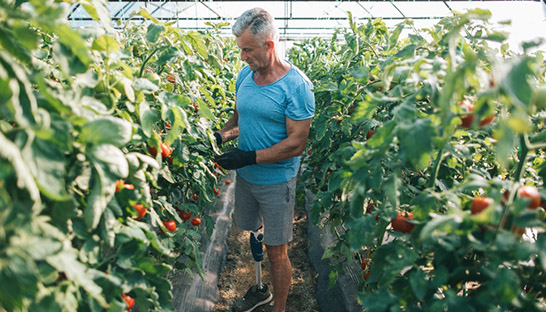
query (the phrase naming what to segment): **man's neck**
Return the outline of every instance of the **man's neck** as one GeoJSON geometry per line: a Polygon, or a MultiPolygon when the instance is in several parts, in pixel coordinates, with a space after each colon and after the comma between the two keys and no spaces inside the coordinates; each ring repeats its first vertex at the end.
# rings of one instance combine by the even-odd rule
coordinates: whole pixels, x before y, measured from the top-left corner
{"type": "Polygon", "coordinates": [[[258,70],[254,75],[254,80],[257,85],[267,85],[273,83],[283,77],[290,69],[290,65],[286,62],[276,57],[271,61],[270,65],[262,70],[258,70]]]}

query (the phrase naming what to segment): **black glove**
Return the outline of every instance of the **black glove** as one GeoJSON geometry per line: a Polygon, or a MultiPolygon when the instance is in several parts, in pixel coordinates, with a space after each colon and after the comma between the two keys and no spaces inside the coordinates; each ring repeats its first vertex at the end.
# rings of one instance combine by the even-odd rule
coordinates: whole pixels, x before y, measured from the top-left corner
{"type": "Polygon", "coordinates": [[[214,132],[214,136],[216,140],[217,146],[220,146],[223,142],[222,137],[219,132],[214,132]]]}
{"type": "Polygon", "coordinates": [[[237,169],[249,165],[256,164],[256,151],[244,151],[236,148],[231,150],[230,150],[223,154],[215,157],[215,161],[222,167],[226,169],[237,169]]]}

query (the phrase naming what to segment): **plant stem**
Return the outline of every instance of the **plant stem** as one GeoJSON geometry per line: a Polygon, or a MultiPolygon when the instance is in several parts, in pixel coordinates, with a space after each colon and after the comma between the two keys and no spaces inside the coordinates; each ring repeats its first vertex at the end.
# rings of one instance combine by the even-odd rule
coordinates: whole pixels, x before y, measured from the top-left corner
{"type": "Polygon", "coordinates": [[[147,63],[151,58],[160,48],[159,46],[158,48],[154,49],[150,55],[145,59],[140,68],[139,72],[138,77],[142,77],[143,71],[147,63]]]}
{"type": "Polygon", "coordinates": [[[520,135],[520,144],[519,157],[519,161],[514,177],[516,181],[520,181],[523,176],[524,172],[524,170],[523,170],[526,160],[529,149],[527,145],[527,141],[525,135],[520,135]]]}
{"type": "Polygon", "coordinates": [[[441,161],[449,154],[447,153],[442,153],[443,149],[442,147],[442,149],[438,151],[438,155],[437,156],[432,170],[432,174],[431,178],[429,182],[429,187],[431,187],[431,188],[435,186],[435,182],[437,178],[439,171],[441,161]]]}

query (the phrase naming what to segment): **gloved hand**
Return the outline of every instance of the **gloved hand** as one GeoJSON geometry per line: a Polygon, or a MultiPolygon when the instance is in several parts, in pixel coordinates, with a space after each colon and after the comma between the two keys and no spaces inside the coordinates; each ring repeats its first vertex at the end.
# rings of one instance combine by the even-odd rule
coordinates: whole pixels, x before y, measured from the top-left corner
{"type": "Polygon", "coordinates": [[[223,142],[222,136],[221,136],[219,132],[214,132],[214,136],[216,140],[217,146],[220,146],[223,142]]]}
{"type": "Polygon", "coordinates": [[[236,148],[231,150],[230,150],[223,154],[215,157],[215,161],[222,167],[226,169],[237,169],[249,165],[256,164],[256,151],[244,151],[236,148]]]}

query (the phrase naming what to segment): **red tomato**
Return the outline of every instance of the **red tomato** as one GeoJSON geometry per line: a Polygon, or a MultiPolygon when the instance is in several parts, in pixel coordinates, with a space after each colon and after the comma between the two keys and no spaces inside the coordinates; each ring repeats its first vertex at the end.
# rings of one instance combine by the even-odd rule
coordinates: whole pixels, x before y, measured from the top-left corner
{"type": "Polygon", "coordinates": [[[220,190],[217,188],[213,187],[213,191],[215,195],[219,195],[220,194],[220,190]]]}
{"type": "MultiPolygon", "coordinates": [[[[161,151],[161,155],[163,159],[166,159],[172,152],[171,148],[166,144],[162,142],[160,144],[161,151]]],[[[156,157],[157,155],[157,148],[154,146],[150,146],[149,148],[149,152],[151,153],[153,157],[156,157]]]]}
{"type": "Polygon", "coordinates": [[[493,114],[492,116],[486,117],[480,121],[479,127],[483,127],[491,123],[495,118],[495,117],[493,114]]]}
{"type": "Polygon", "coordinates": [[[226,186],[227,185],[231,184],[231,181],[229,179],[225,181],[226,186]]]}
{"type": "Polygon", "coordinates": [[[200,218],[197,218],[195,217],[190,220],[192,221],[190,221],[193,226],[198,226],[202,223],[201,222],[200,218]]]}
{"type": "Polygon", "coordinates": [[[361,263],[361,266],[362,270],[366,270],[369,264],[370,262],[371,264],[371,258],[364,258],[361,263]]]}
{"type": "Polygon", "coordinates": [[[175,77],[172,75],[168,75],[170,76],[167,76],[166,80],[169,82],[174,84],[176,81],[175,77]]]}
{"type": "Polygon", "coordinates": [[[199,196],[197,193],[193,193],[192,197],[194,201],[198,201],[197,200],[199,196]]]}
{"type": "Polygon", "coordinates": [[[189,219],[192,215],[192,212],[187,212],[183,210],[182,210],[178,212],[180,213],[179,214],[180,218],[184,220],[185,221],[189,219]]]}
{"type": "MultiPolygon", "coordinates": [[[[467,99],[466,99],[462,101],[457,104],[464,110],[465,114],[465,116],[460,118],[462,122],[461,126],[465,128],[471,128],[474,120],[474,115],[473,113],[474,109],[474,105],[467,99]]],[[[494,120],[495,116],[491,115],[482,119],[479,124],[480,128],[485,126],[489,124],[494,120]]]]}
{"type": "Polygon", "coordinates": [[[411,212],[407,212],[403,213],[399,212],[396,217],[396,218],[391,221],[391,224],[394,231],[397,231],[403,233],[411,233],[413,230],[415,225],[407,221],[407,220],[411,220],[413,219],[413,215],[411,212]]]}
{"type": "Polygon", "coordinates": [[[129,296],[124,293],[122,293],[122,298],[124,299],[128,306],[127,306],[126,310],[129,311],[132,309],[135,303],[135,299],[129,296]]]}
{"type": "Polygon", "coordinates": [[[541,201],[540,194],[537,188],[533,186],[527,185],[522,185],[518,190],[518,194],[517,192],[518,197],[523,198],[527,198],[531,201],[530,202],[528,206],[529,209],[537,209],[540,205],[541,201]]]}
{"type": "Polygon", "coordinates": [[[150,153],[153,157],[156,157],[157,153],[157,148],[154,146],[149,146],[148,149],[150,153]]]}
{"type": "Polygon", "coordinates": [[[172,151],[170,147],[166,144],[162,142],[161,144],[160,142],[160,146],[162,154],[162,158],[165,159],[167,158],[167,156],[171,155],[172,151]]]}
{"type": "Polygon", "coordinates": [[[489,197],[477,197],[473,199],[471,206],[471,214],[474,215],[479,213],[484,210],[495,201],[491,198],[489,197]]]}
{"type": "Polygon", "coordinates": [[[370,274],[369,267],[371,264],[371,258],[365,258],[362,260],[361,267],[363,271],[365,271],[363,275],[364,280],[367,280],[370,274]]]}
{"type": "Polygon", "coordinates": [[[143,217],[146,213],[147,212],[147,208],[144,205],[140,204],[134,204],[133,207],[137,210],[138,214],[137,220],[143,217]]]}
{"type": "Polygon", "coordinates": [[[115,192],[118,192],[122,190],[124,185],[124,181],[122,180],[117,180],[116,183],[116,187],[115,192]]]}
{"type": "Polygon", "coordinates": [[[166,229],[171,232],[175,232],[177,230],[177,226],[175,221],[174,220],[170,220],[168,221],[162,221],[166,229]]]}
{"type": "Polygon", "coordinates": [[[461,126],[465,128],[470,128],[472,125],[474,119],[474,115],[472,113],[474,109],[474,105],[468,100],[466,99],[462,101],[457,104],[465,111],[465,116],[460,118],[462,122],[461,126]]]}
{"type": "Polygon", "coordinates": [[[367,131],[366,134],[366,138],[367,140],[371,138],[372,136],[376,134],[376,131],[371,129],[367,131]]]}

